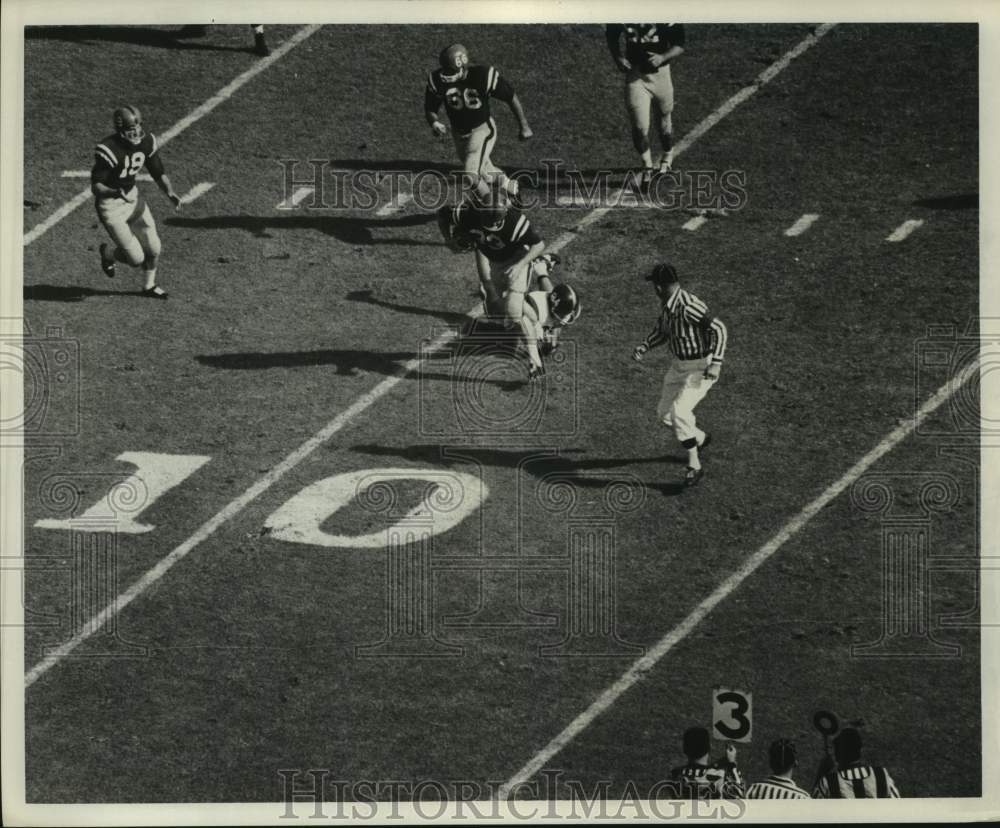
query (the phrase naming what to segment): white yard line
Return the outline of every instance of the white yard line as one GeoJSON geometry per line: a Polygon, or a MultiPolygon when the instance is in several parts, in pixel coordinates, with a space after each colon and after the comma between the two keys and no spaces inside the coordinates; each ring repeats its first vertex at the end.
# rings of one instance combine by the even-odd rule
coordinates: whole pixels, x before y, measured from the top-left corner
{"type": "Polygon", "coordinates": [[[929,416],[948,400],[970,378],[978,374],[978,360],[961,375],[942,386],[919,410],[913,419],[899,425],[853,466],[784,525],[781,530],[751,556],[692,611],[684,620],[665,635],[643,656],[636,660],[619,679],[602,692],[596,700],[522,767],[498,792],[498,799],[505,800],[511,791],[534,776],[598,717],[647,674],[666,654],[687,637],[697,625],[812,519],[856,481],[872,466],[908,436],[929,416]]]}
{"type": "Polygon", "coordinates": [[[811,227],[820,216],[817,214],[807,214],[800,217],[795,223],[785,230],[784,235],[788,237],[794,237],[802,234],[811,227]]]}
{"type": "Polygon", "coordinates": [[[693,217],[682,226],[683,229],[689,231],[696,231],[709,220],[704,215],[699,215],[693,217]]]}
{"type": "MultiPolygon", "coordinates": [[[[419,368],[428,357],[441,350],[456,337],[456,333],[451,329],[440,335],[418,356],[405,363],[398,373],[384,379],[302,444],[243,493],[224,507],[87,622],[79,633],[52,650],[25,674],[25,686],[30,687],[35,681],[60,662],[101,627],[115,612],[119,612],[159,580],[177,563],[224,524],[298,465],[317,449],[394,388],[404,379],[419,368]]],[[[725,117],[743,103],[833,28],[835,24],[823,24],[775,63],[759,75],[754,84],[737,93],[696,126],[675,148],[675,157],[684,152],[725,117]]],[[[613,208],[603,207],[594,210],[583,219],[574,231],[562,234],[547,248],[551,252],[557,252],[575,239],[582,230],[599,220],[613,208]]]]}
{"type": "Polygon", "coordinates": [[[188,204],[194,201],[212,189],[216,185],[212,182],[202,182],[197,184],[183,196],[180,199],[181,204],[188,204]]]}
{"type": "MultiPolygon", "coordinates": [[[[792,61],[803,54],[815,45],[837,25],[836,23],[825,23],[818,26],[814,32],[808,35],[792,49],[758,75],[754,82],[738,91],[713,112],[694,127],[674,148],[675,159],[685,152],[721,121],[753,96],[789,66],[792,61]]],[[[614,207],[606,206],[593,209],[574,229],[559,236],[548,248],[551,252],[557,252],[568,244],[581,232],[592,224],[602,219],[614,207]]],[[[614,203],[616,199],[612,196],[609,200],[614,203]]]]}
{"type": "Polygon", "coordinates": [[[924,220],[910,219],[905,221],[890,234],[886,239],[887,242],[900,242],[904,240],[913,232],[924,224],[924,220]]]}
{"type": "Polygon", "coordinates": [[[394,214],[403,210],[407,204],[413,200],[413,194],[404,192],[399,194],[398,199],[394,202],[388,203],[379,208],[376,212],[376,216],[382,217],[394,214]]]}
{"type": "MultiPolygon", "coordinates": [[[[227,100],[249,81],[268,68],[302,42],[319,30],[320,25],[309,25],[300,29],[272,52],[269,56],[261,59],[248,69],[164,132],[157,134],[158,145],[163,146],[176,137],[227,100]]],[[[48,217],[24,235],[23,243],[25,247],[29,245],[91,198],[89,187],[76,195],[48,217]]]]}
{"type": "Polygon", "coordinates": [[[295,209],[297,205],[307,197],[315,192],[315,187],[301,187],[294,191],[292,195],[276,205],[275,209],[280,210],[291,210],[295,209]]]}

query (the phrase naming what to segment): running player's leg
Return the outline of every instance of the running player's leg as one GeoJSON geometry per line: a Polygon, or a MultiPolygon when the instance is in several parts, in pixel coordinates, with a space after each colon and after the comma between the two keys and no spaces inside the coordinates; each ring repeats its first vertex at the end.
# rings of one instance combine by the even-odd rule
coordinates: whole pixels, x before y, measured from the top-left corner
{"type": "Polygon", "coordinates": [[[666,172],[672,168],[673,156],[673,137],[672,114],[674,103],[674,94],[669,66],[662,68],[657,74],[654,86],[654,94],[659,112],[659,125],[660,135],[663,152],[660,163],[660,172],[666,172]]]}
{"type": "Polygon", "coordinates": [[[106,244],[100,246],[102,267],[107,275],[114,276],[114,263],[119,262],[135,268],[141,265],[145,257],[140,240],[134,234],[128,220],[135,205],[120,199],[108,199],[98,203],[97,212],[102,225],[113,242],[113,247],[106,244]]]}
{"type": "Polygon", "coordinates": [[[644,169],[651,169],[653,165],[649,136],[652,95],[639,75],[631,73],[627,76],[625,88],[626,103],[629,115],[631,127],[631,136],[635,149],[640,155],[644,169]]]}
{"type": "Polygon", "coordinates": [[[147,204],[137,219],[133,221],[134,232],[141,244],[144,256],[142,264],[145,276],[144,290],[152,291],[156,288],[157,264],[162,250],[162,246],[152,214],[147,204]]]}

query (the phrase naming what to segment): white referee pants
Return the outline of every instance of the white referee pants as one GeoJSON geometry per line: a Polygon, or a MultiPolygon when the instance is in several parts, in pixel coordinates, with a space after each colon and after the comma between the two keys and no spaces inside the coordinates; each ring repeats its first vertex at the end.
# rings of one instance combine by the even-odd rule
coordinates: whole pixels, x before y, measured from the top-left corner
{"type": "Polygon", "coordinates": [[[674,358],[664,377],[661,395],[657,410],[658,417],[665,426],[672,428],[679,443],[694,438],[700,443],[704,440],[705,432],[697,427],[694,409],[712,387],[716,380],[704,378],[704,372],[710,363],[710,357],[693,360],[681,360],[674,358]]]}

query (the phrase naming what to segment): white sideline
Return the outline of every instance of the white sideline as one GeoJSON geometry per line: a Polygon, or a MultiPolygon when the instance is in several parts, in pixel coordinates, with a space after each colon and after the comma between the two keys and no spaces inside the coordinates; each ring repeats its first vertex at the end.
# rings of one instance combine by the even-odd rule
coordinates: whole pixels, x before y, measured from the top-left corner
{"type": "Polygon", "coordinates": [[[863,475],[868,469],[909,435],[929,416],[943,404],[970,378],[978,374],[979,364],[978,358],[961,376],[954,377],[921,406],[914,418],[899,425],[860,460],[784,525],[780,531],[762,546],[706,598],[679,624],[659,640],[646,654],[635,661],[617,681],[604,690],[590,706],[582,712],[498,790],[497,798],[506,799],[511,791],[531,778],[650,670],[672,649],[678,644],[713,610],[814,517],[863,475]]]}
{"type": "Polygon", "coordinates": [[[181,204],[188,204],[196,200],[215,187],[214,182],[200,182],[193,187],[184,195],[180,197],[181,204]]]}
{"type": "Polygon", "coordinates": [[[693,232],[696,231],[704,224],[708,221],[707,217],[703,215],[698,215],[688,220],[682,227],[682,229],[693,232]]]}
{"type": "MultiPolygon", "coordinates": [[[[259,60],[252,66],[164,132],[157,134],[158,145],[165,145],[227,100],[244,85],[279,60],[292,49],[319,30],[320,26],[314,24],[303,27],[279,46],[268,56],[259,60]]],[[[29,245],[91,198],[91,193],[89,187],[80,192],[24,235],[23,246],[29,245]]]]}
{"type": "Polygon", "coordinates": [[[276,205],[275,209],[280,210],[293,210],[302,201],[307,197],[311,195],[315,192],[315,188],[307,186],[296,189],[292,195],[276,205]]]}
{"type": "MultiPolygon", "coordinates": [[[[83,625],[82,631],[52,650],[25,673],[25,688],[29,687],[38,679],[102,627],[105,621],[113,617],[164,575],[198,545],[301,462],[352,420],[388,393],[405,378],[418,369],[425,359],[445,347],[457,335],[452,329],[439,336],[418,356],[405,363],[398,373],[384,379],[292,452],[286,458],[210,519],[83,625]]],[[[814,45],[837,24],[827,23],[820,26],[758,76],[754,84],[739,91],[693,128],[675,148],[675,158],[688,149],[714,126],[789,65],[791,61],[814,45]]],[[[547,248],[551,252],[557,252],[573,241],[582,230],[601,219],[613,208],[601,207],[586,215],[574,231],[562,234],[547,248]]]]}

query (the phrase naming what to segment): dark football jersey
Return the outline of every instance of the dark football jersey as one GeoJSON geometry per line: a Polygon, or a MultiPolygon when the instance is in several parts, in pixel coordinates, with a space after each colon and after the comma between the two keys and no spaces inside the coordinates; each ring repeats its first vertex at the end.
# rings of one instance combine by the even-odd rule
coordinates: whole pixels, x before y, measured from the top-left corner
{"type": "Polygon", "coordinates": [[[503,224],[497,230],[488,230],[481,228],[471,208],[460,209],[456,219],[457,233],[473,241],[477,249],[493,262],[506,262],[521,256],[532,246],[542,241],[540,236],[520,210],[512,207],[508,209],[503,224]]]}
{"type": "Polygon", "coordinates": [[[492,96],[509,103],[513,96],[514,90],[493,66],[468,66],[465,77],[452,81],[444,81],[441,69],[434,70],[429,75],[425,95],[425,108],[435,112],[443,102],[453,130],[460,134],[467,134],[491,118],[489,100],[492,96]]]}
{"type": "Polygon", "coordinates": [[[134,187],[136,175],[146,166],[153,176],[162,174],[162,162],[157,154],[158,146],[155,136],[151,133],[146,133],[138,145],[134,145],[116,133],[105,138],[95,146],[95,172],[101,176],[101,181],[109,186],[116,186],[126,193],[134,187]]]}
{"type": "Polygon", "coordinates": [[[664,54],[675,46],[685,46],[685,33],[683,24],[665,23],[631,23],[622,25],[608,25],[609,40],[614,39],[615,43],[623,32],[625,37],[625,57],[634,67],[641,70],[651,54],[664,54]]]}

